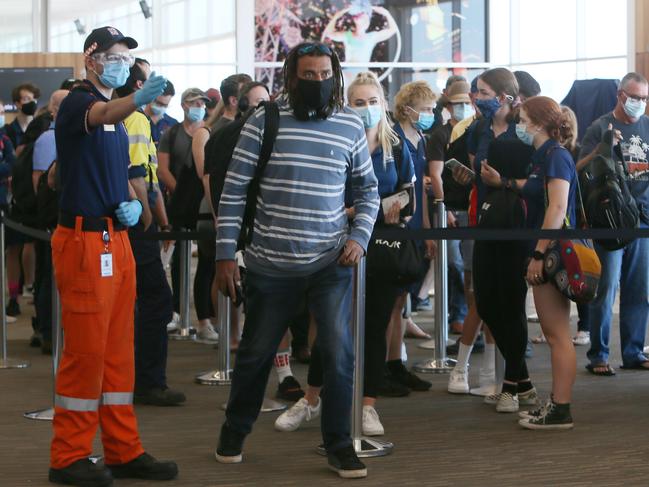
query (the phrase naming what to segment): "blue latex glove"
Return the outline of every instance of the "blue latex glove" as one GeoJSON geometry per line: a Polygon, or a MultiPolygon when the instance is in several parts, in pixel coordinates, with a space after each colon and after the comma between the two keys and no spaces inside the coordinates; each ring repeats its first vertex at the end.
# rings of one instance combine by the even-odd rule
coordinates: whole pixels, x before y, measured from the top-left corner
{"type": "Polygon", "coordinates": [[[116,215],[120,223],[128,227],[135,226],[138,222],[143,210],[142,205],[139,200],[133,200],[120,203],[116,211],[116,215]]]}
{"type": "Polygon", "coordinates": [[[146,80],[141,89],[136,91],[134,97],[134,102],[137,107],[146,105],[150,103],[163,93],[167,83],[167,81],[165,77],[157,75],[153,71],[147,80],[146,80]]]}

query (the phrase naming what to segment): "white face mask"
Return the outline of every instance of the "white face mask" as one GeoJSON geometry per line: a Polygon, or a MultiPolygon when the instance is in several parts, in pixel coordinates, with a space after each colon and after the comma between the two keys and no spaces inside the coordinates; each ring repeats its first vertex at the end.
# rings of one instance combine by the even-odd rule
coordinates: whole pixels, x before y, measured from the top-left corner
{"type": "Polygon", "coordinates": [[[443,124],[449,123],[448,122],[452,116],[450,112],[445,108],[442,111],[441,116],[442,114],[443,124]]]}
{"type": "Polygon", "coordinates": [[[647,104],[646,101],[638,100],[632,98],[627,95],[627,99],[624,104],[623,108],[625,112],[629,117],[634,119],[638,119],[645,114],[647,104]]]}

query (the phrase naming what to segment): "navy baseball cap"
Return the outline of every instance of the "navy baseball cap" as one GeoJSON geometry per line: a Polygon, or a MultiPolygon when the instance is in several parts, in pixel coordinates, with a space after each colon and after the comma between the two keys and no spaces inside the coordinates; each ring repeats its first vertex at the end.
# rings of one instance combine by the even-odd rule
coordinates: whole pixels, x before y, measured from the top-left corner
{"type": "Polygon", "coordinates": [[[115,44],[121,42],[125,43],[130,50],[138,47],[138,43],[133,38],[124,36],[118,29],[108,26],[103,26],[95,29],[89,34],[84,43],[84,51],[88,54],[105,51],[109,49],[115,44]],[[89,52],[88,51],[93,45],[97,46],[89,52]]]}

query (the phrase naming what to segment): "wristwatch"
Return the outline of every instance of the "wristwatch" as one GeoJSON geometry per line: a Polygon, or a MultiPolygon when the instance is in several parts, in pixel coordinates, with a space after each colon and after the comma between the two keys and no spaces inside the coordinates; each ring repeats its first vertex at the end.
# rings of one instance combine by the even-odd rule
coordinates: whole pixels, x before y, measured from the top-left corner
{"type": "Polygon", "coordinates": [[[544,253],[538,250],[534,250],[532,257],[533,260],[540,261],[544,260],[544,253]]]}

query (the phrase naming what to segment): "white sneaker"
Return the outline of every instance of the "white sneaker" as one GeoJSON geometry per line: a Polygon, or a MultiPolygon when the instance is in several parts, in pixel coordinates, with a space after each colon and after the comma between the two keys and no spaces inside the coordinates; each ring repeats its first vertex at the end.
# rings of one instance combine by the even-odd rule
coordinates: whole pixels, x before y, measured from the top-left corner
{"type": "Polygon", "coordinates": [[[496,411],[500,413],[513,413],[519,411],[519,400],[517,396],[507,392],[505,392],[500,394],[498,401],[496,405],[496,411]]]}
{"type": "Polygon", "coordinates": [[[469,393],[468,373],[467,369],[455,367],[450,373],[448,385],[447,389],[449,393],[458,394],[465,394],[469,393]]]}
{"type": "Polygon", "coordinates": [[[288,432],[297,430],[304,421],[308,421],[320,417],[321,405],[321,401],[318,397],[318,402],[316,406],[309,405],[308,401],[303,397],[290,408],[280,415],[275,422],[275,429],[279,431],[288,432]]]}
{"type": "Polygon", "coordinates": [[[202,328],[197,330],[196,336],[200,340],[211,342],[218,342],[219,338],[218,334],[211,323],[209,323],[202,328]]]}
{"type": "Polygon", "coordinates": [[[13,316],[5,315],[7,325],[8,324],[12,324],[17,322],[17,318],[13,316]]]}
{"type": "Polygon", "coordinates": [[[495,371],[494,367],[488,368],[482,367],[479,372],[479,379],[478,383],[480,387],[494,386],[496,384],[495,371]]]}
{"type": "Polygon", "coordinates": [[[574,345],[577,346],[585,346],[590,345],[590,333],[585,331],[578,331],[578,333],[574,336],[572,340],[574,345]]]}
{"type": "Polygon", "coordinates": [[[22,297],[25,298],[33,298],[33,289],[34,289],[33,285],[31,286],[25,286],[27,285],[23,286],[22,297]]]}
{"type": "Polygon", "coordinates": [[[500,398],[501,393],[500,392],[496,392],[485,396],[483,403],[490,405],[496,405],[498,402],[500,398]]]}
{"type": "Polygon", "coordinates": [[[167,324],[167,333],[171,333],[175,332],[179,330],[180,316],[177,312],[173,312],[172,321],[167,324]]]}
{"type": "Polygon", "coordinates": [[[362,433],[367,436],[379,436],[384,435],[384,428],[380,421],[378,414],[374,407],[367,405],[363,406],[362,425],[362,433]]]}
{"type": "Polygon", "coordinates": [[[523,393],[518,393],[518,398],[520,405],[529,406],[537,406],[539,403],[539,398],[536,390],[533,386],[533,388],[523,393]]]}

